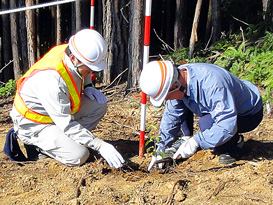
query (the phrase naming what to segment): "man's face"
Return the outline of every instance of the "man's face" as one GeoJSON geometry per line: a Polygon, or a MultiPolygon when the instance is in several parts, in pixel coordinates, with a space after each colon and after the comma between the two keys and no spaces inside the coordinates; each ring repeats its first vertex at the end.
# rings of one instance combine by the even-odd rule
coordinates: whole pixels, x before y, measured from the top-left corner
{"type": "Polygon", "coordinates": [[[169,90],[169,91],[165,99],[168,100],[173,100],[178,99],[176,100],[181,100],[183,99],[185,94],[179,90],[179,89],[181,85],[179,83],[175,82],[171,87],[169,90]]]}
{"type": "Polygon", "coordinates": [[[87,77],[92,71],[91,72],[90,68],[83,64],[82,65],[78,67],[78,70],[80,74],[83,78],[87,77]]]}
{"type": "Polygon", "coordinates": [[[85,65],[80,61],[72,54],[71,54],[70,58],[72,62],[77,68],[79,73],[82,77],[83,78],[87,77],[92,71],[90,68],[85,65]]]}
{"type": "Polygon", "coordinates": [[[180,74],[177,80],[177,82],[176,82],[171,86],[167,95],[165,99],[166,100],[173,100],[177,99],[178,100],[182,100],[184,97],[185,93],[180,91],[179,88],[181,87],[181,83],[182,79],[180,74]]]}

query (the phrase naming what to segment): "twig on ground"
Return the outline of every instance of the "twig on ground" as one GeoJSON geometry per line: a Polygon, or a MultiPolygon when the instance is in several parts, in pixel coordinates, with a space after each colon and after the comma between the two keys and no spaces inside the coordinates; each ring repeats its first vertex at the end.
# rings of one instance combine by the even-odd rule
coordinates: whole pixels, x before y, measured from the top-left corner
{"type": "Polygon", "coordinates": [[[186,182],[183,180],[179,180],[175,182],[172,189],[171,194],[171,195],[168,199],[166,203],[166,204],[171,205],[174,197],[175,195],[174,190],[177,184],[181,184],[186,182]]]}
{"type": "Polygon", "coordinates": [[[140,133],[136,131],[135,130],[134,128],[127,125],[121,124],[118,122],[111,119],[105,118],[104,119],[114,123],[121,126],[132,129],[133,130],[135,131],[132,133],[137,134],[139,135],[140,133]]]}
{"type": "Polygon", "coordinates": [[[207,200],[211,199],[212,196],[214,196],[218,195],[220,191],[224,189],[225,185],[227,182],[220,182],[218,186],[214,189],[213,193],[209,196],[207,200]]]}
{"type": "Polygon", "coordinates": [[[128,68],[127,68],[124,70],[119,74],[118,75],[108,86],[103,89],[103,91],[110,87],[120,76],[128,70],[128,68]]]}
{"type": "Polygon", "coordinates": [[[78,183],[75,191],[75,198],[78,198],[80,195],[80,188],[83,183],[84,179],[85,181],[86,174],[83,174],[78,183]]]}
{"type": "Polygon", "coordinates": [[[213,52],[216,54],[211,56],[210,56],[205,59],[210,60],[211,60],[215,59],[221,55],[221,53],[217,51],[218,52],[213,52]]]}
{"type": "Polygon", "coordinates": [[[159,37],[155,29],[153,29],[154,32],[157,37],[163,44],[166,48],[171,50],[172,52],[176,51],[164,41],[159,37]]]}
{"type": "Polygon", "coordinates": [[[212,27],[210,37],[208,41],[204,50],[208,50],[207,49],[210,43],[211,39],[213,35],[214,29],[214,27],[212,27]]]}
{"type": "Polygon", "coordinates": [[[245,43],[245,39],[243,30],[241,26],[240,25],[240,30],[242,34],[243,42],[244,43],[243,48],[243,52],[245,52],[245,46],[246,48],[245,43]]]}

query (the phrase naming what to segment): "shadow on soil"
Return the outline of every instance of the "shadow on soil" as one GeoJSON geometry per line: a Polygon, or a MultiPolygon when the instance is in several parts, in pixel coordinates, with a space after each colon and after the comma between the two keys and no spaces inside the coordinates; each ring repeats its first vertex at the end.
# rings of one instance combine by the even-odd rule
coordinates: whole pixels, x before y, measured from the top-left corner
{"type": "MultiPolygon", "coordinates": [[[[243,155],[242,160],[253,161],[260,161],[261,159],[265,159],[272,160],[273,158],[273,150],[272,152],[273,142],[271,141],[263,141],[247,140],[249,141],[245,142],[243,155]]],[[[131,161],[130,158],[138,155],[139,142],[138,141],[134,141],[119,139],[121,140],[113,141],[106,141],[111,144],[116,148],[126,161],[126,164],[125,169],[129,168],[128,169],[127,171],[135,171],[140,170],[139,165],[131,161]]],[[[226,167],[232,168],[243,165],[241,164],[231,164],[233,165],[227,165],[226,167]]],[[[97,159],[102,158],[97,154],[95,154],[95,159],[97,159]]],[[[178,164],[182,161],[185,161],[183,160],[178,160],[177,162],[178,164]]],[[[213,168],[216,169],[218,168],[213,168]]]]}
{"type": "Polygon", "coordinates": [[[272,160],[273,158],[273,141],[269,141],[265,140],[261,141],[251,140],[249,140],[245,143],[244,148],[244,154],[242,158],[244,160],[260,160],[261,158],[269,160],[272,160]]]}

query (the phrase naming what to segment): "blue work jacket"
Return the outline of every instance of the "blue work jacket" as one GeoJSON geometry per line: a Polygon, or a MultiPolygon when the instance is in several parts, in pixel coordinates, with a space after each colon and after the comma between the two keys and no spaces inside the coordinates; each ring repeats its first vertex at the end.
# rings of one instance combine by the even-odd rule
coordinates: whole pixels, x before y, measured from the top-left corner
{"type": "Polygon", "coordinates": [[[262,109],[262,100],[258,88],[250,82],[243,80],[241,80],[226,70],[214,64],[200,63],[192,63],[179,66],[178,69],[187,69],[187,87],[186,96],[181,100],[168,100],[165,108],[160,127],[160,137],[162,145],[166,145],[171,141],[181,134],[181,125],[186,118],[186,114],[190,111],[200,117],[210,113],[213,122],[212,127],[203,132],[197,131],[194,137],[197,142],[202,149],[214,148],[228,141],[237,131],[237,116],[240,115],[242,116],[254,114],[262,109]]]}

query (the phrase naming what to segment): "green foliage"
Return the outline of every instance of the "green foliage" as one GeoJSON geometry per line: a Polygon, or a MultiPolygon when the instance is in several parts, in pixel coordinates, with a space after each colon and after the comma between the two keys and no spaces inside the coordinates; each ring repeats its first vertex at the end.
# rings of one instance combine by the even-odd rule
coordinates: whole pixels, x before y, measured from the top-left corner
{"type": "Polygon", "coordinates": [[[273,80],[272,76],[273,72],[273,50],[272,52],[273,45],[273,34],[267,31],[265,36],[256,41],[256,44],[246,47],[244,42],[241,43],[238,48],[232,46],[227,48],[226,50],[214,63],[221,66],[225,68],[238,77],[249,81],[264,89],[266,93],[263,97],[264,101],[268,100],[272,102],[273,80]]]}
{"type": "Polygon", "coordinates": [[[270,30],[265,28],[265,26],[251,25],[246,29],[247,32],[243,39],[242,33],[230,35],[229,38],[221,39],[205,50],[196,50],[195,55],[196,57],[192,59],[188,59],[188,49],[184,48],[177,51],[172,55],[173,60],[179,64],[182,62],[186,63],[197,62],[202,62],[213,63],[225,68],[233,74],[242,79],[248,80],[264,90],[266,94],[262,94],[263,100],[273,102],[273,33],[263,30],[270,30]],[[217,58],[211,57],[216,54],[220,54],[217,58]],[[259,37],[262,33],[262,37],[259,37]]]}
{"type": "Polygon", "coordinates": [[[175,62],[179,62],[183,61],[183,60],[188,58],[189,53],[189,49],[187,48],[183,48],[179,49],[173,52],[175,53],[172,54],[172,58],[175,62]]]}
{"type": "Polygon", "coordinates": [[[147,146],[147,150],[145,151],[149,152],[153,152],[154,155],[155,153],[156,147],[156,143],[160,142],[159,141],[159,138],[156,136],[155,135],[156,129],[157,131],[157,126],[153,124],[150,124],[146,129],[149,133],[149,140],[146,141],[145,146],[146,148],[147,146]],[[149,144],[153,143],[152,144],[152,145],[149,144]]]}
{"type": "MultiPolygon", "coordinates": [[[[153,124],[150,124],[146,129],[149,133],[149,138],[145,143],[146,151],[148,152],[152,152],[152,155],[155,156],[156,156],[157,152],[156,154],[156,147],[157,149],[156,144],[157,144],[161,141],[160,140],[157,135],[156,137],[155,135],[155,131],[157,134],[157,126],[153,124]],[[150,145],[151,144],[153,145],[150,145]]],[[[165,156],[165,154],[163,152],[159,151],[158,153],[163,159],[165,156]]]]}
{"type": "Polygon", "coordinates": [[[160,142],[159,141],[159,138],[154,136],[150,137],[145,143],[145,147],[147,148],[146,151],[148,152],[152,152],[153,155],[156,155],[156,143],[160,142]],[[149,144],[153,143],[152,144],[152,145],[149,144]]]}
{"type": "Polygon", "coordinates": [[[10,96],[14,94],[16,89],[16,81],[12,79],[11,79],[4,85],[6,86],[1,87],[0,90],[0,97],[6,97],[10,96]]]}

